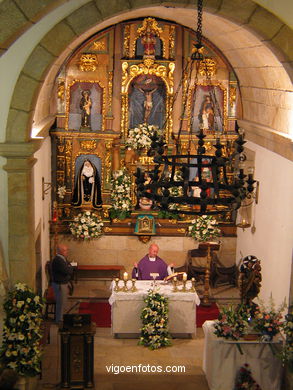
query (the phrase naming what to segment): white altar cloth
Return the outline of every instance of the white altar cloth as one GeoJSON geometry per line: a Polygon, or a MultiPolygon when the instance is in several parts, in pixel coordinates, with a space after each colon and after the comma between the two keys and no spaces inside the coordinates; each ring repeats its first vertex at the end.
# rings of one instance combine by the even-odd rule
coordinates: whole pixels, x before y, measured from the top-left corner
{"type": "Polygon", "coordinates": [[[239,341],[238,343],[243,353],[242,356],[235,342],[231,342],[222,338],[218,338],[214,333],[214,321],[206,321],[203,325],[205,337],[203,364],[203,370],[205,373],[210,390],[230,390],[234,389],[236,375],[238,371],[245,363],[249,364],[253,378],[258,383],[262,390],[281,390],[282,367],[280,359],[275,356],[272,351],[269,344],[257,341],[239,341]]]}
{"type": "MultiPolygon", "coordinates": [[[[114,292],[114,283],[112,283],[112,293],[108,301],[112,306],[111,312],[112,316],[112,333],[116,336],[120,336],[139,337],[142,324],[140,317],[142,310],[145,306],[144,298],[148,295],[148,290],[152,287],[153,281],[136,281],[136,285],[137,291],[133,293],[129,292],[114,292]]],[[[189,337],[196,333],[196,305],[200,305],[200,300],[196,292],[172,292],[172,286],[161,281],[157,281],[158,292],[169,299],[169,330],[172,335],[180,337],[188,335],[189,337]]],[[[119,281],[119,287],[123,287],[123,282],[119,281]]],[[[128,287],[131,287],[131,281],[128,281],[128,287]]],[[[187,282],[187,288],[191,286],[190,282],[187,282]]]]}

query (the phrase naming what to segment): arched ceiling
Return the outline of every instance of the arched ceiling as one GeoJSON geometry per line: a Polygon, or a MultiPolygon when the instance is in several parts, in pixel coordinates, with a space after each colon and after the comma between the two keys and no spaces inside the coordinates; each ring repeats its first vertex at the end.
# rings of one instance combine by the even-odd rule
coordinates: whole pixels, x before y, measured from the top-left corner
{"type": "MultiPolygon", "coordinates": [[[[289,136],[292,125],[292,85],[289,75],[292,69],[288,57],[290,53],[286,39],[278,45],[276,37],[280,35],[280,30],[284,29],[284,25],[276,18],[250,1],[241,2],[224,0],[219,2],[207,2],[209,8],[205,8],[203,23],[203,35],[222,51],[230,62],[240,82],[243,104],[243,124],[252,136],[251,140],[262,144],[262,134],[277,143],[281,140],[280,136],[285,135],[289,136]],[[216,4],[213,8],[210,4],[216,4]]],[[[35,125],[43,127],[50,115],[49,98],[51,94],[53,82],[62,64],[68,55],[74,51],[79,44],[92,34],[108,26],[130,18],[149,16],[157,17],[177,22],[193,29],[196,27],[196,12],[193,5],[185,4],[178,6],[178,1],[173,5],[151,7],[134,9],[111,0],[107,2],[97,2],[94,15],[93,3],[88,4],[78,9],[57,25],[40,41],[40,45],[33,51],[16,86],[13,101],[18,92],[18,88],[26,77],[38,79],[38,84],[34,89],[34,93],[26,103],[25,110],[30,111],[35,108],[34,102],[38,99],[34,117],[35,125]],[[41,74],[36,75],[35,71],[27,66],[36,55],[36,51],[45,50],[50,54],[41,74]],[[65,28],[72,31],[64,36],[65,28]],[[37,95],[36,90],[41,87],[41,92],[37,95]],[[105,17],[101,21],[101,12],[105,17]],[[90,24],[92,28],[86,28],[90,24]],[[59,37],[60,42],[55,40],[59,37]],[[96,16],[96,23],[93,22],[96,16]]],[[[136,6],[142,6],[143,2],[135,1],[136,6]]],[[[26,127],[27,136],[31,129],[26,127]]],[[[271,146],[263,144],[266,148],[271,146]]]]}

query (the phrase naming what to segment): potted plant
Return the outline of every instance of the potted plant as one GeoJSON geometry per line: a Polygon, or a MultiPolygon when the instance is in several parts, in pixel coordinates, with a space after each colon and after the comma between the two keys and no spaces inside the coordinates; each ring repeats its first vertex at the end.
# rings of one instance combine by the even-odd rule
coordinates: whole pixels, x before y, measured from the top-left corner
{"type": "Polygon", "coordinates": [[[41,298],[26,285],[18,282],[8,293],[3,305],[6,317],[4,321],[3,334],[3,340],[0,353],[1,363],[6,367],[12,369],[22,378],[36,377],[41,371],[41,356],[40,341],[42,336],[41,331],[42,315],[43,303],[41,298]]]}

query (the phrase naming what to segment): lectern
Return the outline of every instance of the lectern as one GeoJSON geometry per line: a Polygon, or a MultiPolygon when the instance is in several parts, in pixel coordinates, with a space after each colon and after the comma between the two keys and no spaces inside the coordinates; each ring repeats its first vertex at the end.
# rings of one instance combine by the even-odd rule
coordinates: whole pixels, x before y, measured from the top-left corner
{"type": "Polygon", "coordinates": [[[63,326],[59,330],[61,341],[61,388],[79,389],[90,388],[94,388],[93,370],[94,372],[94,335],[96,331],[95,324],[91,322],[91,316],[88,314],[68,314],[64,316],[63,326]]]}

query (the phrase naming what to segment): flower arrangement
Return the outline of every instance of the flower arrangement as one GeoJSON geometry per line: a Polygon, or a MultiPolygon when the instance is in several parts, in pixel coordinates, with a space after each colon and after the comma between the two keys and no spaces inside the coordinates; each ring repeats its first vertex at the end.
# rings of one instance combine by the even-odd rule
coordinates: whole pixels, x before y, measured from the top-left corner
{"type": "Polygon", "coordinates": [[[57,192],[58,196],[60,199],[64,199],[66,192],[66,187],[64,186],[59,186],[57,192]]]}
{"type": "Polygon", "coordinates": [[[141,330],[141,335],[139,343],[140,344],[148,347],[152,350],[171,345],[170,338],[167,327],[168,325],[168,299],[157,292],[150,290],[145,300],[146,306],[142,311],[141,316],[143,326],[141,330]]]}
{"type": "Polygon", "coordinates": [[[129,174],[124,170],[118,170],[113,172],[113,176],[111,180],[111,196],[112,206],[109,210],[109,214],[112,219],[116,218],[120,219],[124,219],[129,216],[132,207],[131,192],[131,178],[129,174]]]}
{"type": "Polygon", "coordinates": [[[290,371],[293,372],[293,313],[290,314],[290,313],[285,316],[285,320],[282,325],[282,329],[286,338],[284,345],[280,354],[283,364],[285,364],[286,363],[290,371]]]}
{"type": "Polygon", "coordinates": [[[40,328],[42,320],[42,314],[43,304],[42,299],[23,283],[17,283],[9,293],[4,302],[3,306],[6,316],[4,323],[3,334],[3,340],[0,355],[2,364],[6,367],[15,370],[19,375],[28,376],[37,376],[40,372],[41,354],[40,345],[41,333],[40,328]]]}
{"type": "Polygon", "coordinates": [[[235,307],[231,306],[221,308],[218,318],[214,325],[215,330],[214,333],[217,337],[222,337],[226,339],[238,340],[246,334],[249,326],[248,321],[248,317],[245,313],[241,306],[235,307]]]}
{"type": "Polygon", "coordinates": [[[282,323],[281,319],[282,317],[282,313],[287,305],[283,302],[277,309],[274,302],[272,296],[270,298],[269,305],[266,307],[264,303],[261,299],[258,299],[259,305],[254,314],[253,322],[253,329],[257,331],[263,335],[263,341],[271,341],[272,337],[279,333],[282,323]]]}
{"type": "Polygon", "coordinates": [[[235,385],[234,390],[239,390],[243,389],[248,390],[261,390],[260,386],[256,383],[252,376],[251,371],[248,364],[244,364],[239,370],[236,377],[235,385]]]}
{"type": "Polygon", "coordinates": [[[191,224],[188,228],[188,235],[198,241],[203,242],[209,241],[215,239],[215,238],[220,236],[221,232],[222,231],[218,228],[218,224],[216,220],[213,216],[203,215],[199,217],[198,218],[191,221],[192,225],[191,224]]]}
{"type": "Polygon", "coordinates": [[[150,148],[152,140],[151,139],[151,138],[157,130],[158,132],[158,127],[144,123],[143,123],[134,128],[129,130],[128,135],[128,136],[125,143],[126,147],[128,147],[135,150],[139,150],[145,148],[150,148]]]}
{"type": "Polygon", "coordinates": [[[103,233],[102,226],[103,228],[103,223],[96,214],[89,212],[91,211],[85,211],[87,212],[80,213],[74,218],[74,222],[70,223],[70,230],[73,236],[78,239],[87,240],[95,238],[99,238],[103,233]]]}

